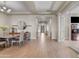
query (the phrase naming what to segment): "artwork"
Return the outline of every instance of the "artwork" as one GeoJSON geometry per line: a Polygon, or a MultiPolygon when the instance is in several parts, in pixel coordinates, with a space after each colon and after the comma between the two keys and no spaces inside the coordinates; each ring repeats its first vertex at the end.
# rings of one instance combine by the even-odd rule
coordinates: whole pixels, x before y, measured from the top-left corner
{"type": "Polygon", "coordinates": [[[26,29],[27,25],[26,26],[26,22],[22,21],[19,21],[18,23],[18,27],[21,31],[22,30],[26,29]]]}

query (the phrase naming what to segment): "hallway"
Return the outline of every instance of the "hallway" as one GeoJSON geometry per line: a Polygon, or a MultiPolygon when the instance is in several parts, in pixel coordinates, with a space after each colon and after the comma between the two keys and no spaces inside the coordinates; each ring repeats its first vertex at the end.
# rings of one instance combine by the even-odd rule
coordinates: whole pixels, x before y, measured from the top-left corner
{"type": "Polygon", "coordinates": [[[46,40],[43,42],[42,43],[40,39],[40,41],[38,40],[32,40],[28,42],[26,44],[20,48],[15,46],[1,50],[0,53],[0,57],[18,57],[16,58],[21,57],[30,57],[31,58],[36,57],[34,58],[39,57],[40,58],[45,57],[43,58],[48,57],[58,57],[56,58],[61,57],[63,58],[63,57],[67,58],[68,57],[73,57],[71,58],[76,57],[78,57],[78,54],[74,51],[66,46],[53,40],[46,40]]]}

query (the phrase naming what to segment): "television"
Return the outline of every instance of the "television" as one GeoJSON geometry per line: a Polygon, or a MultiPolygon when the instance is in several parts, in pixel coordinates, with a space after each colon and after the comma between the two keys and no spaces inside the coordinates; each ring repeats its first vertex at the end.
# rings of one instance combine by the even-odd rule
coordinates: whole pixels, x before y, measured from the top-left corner
{"type": "Polygon", "coordinates": [[[79,23],[79,17],[71,17],[71,23],[79,23]]]}

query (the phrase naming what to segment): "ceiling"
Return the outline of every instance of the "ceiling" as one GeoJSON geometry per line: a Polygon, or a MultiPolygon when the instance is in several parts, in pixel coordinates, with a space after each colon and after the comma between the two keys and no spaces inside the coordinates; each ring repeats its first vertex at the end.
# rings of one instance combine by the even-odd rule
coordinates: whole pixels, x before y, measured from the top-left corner
{"type": "Polygon", "coordinates": [[[73,8],[69,10],[69,12],[75,14],[79,14],[79,1],[77,5],[78,6],[76,6],[73,8]]]}
{"type": "MultiPolygon", "coordinates": [[[[6,1],[5,5],[9,8],[13,9],[11,10],[13,11],[9,14],[54,14],[63,9],[63,5],[65,8],[67,4],[68,6],[69,2],[63,1],[6,1]]],[[[4,5],[3,1],[0,1],[0,6],[4,5]]]]}

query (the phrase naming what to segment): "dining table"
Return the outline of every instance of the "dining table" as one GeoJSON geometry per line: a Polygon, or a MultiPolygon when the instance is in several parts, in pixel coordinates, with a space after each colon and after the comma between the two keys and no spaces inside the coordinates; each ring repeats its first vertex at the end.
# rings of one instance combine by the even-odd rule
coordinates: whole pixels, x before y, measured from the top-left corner
{"type": "Polygon", "coordinates": [[[10,40],[19,36],[20,35],[5,35],[1,36],[0,34],[0,39],[5,39],[7,42],[8,47],[10,44],[10,40]]]}

